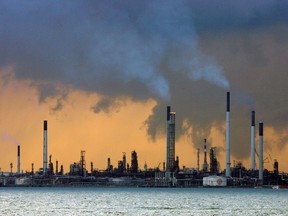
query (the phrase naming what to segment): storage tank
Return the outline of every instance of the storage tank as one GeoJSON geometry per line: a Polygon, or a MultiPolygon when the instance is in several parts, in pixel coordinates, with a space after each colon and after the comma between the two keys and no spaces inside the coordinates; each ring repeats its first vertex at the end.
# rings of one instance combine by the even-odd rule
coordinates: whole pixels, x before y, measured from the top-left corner
{"type": "Polygon", "coordinates": [[[203,177],[203,186],[219,187],[223,187],[227,186],[227,179],[225,177],[213,175],[214,176],[211,176],[203,177]]]}

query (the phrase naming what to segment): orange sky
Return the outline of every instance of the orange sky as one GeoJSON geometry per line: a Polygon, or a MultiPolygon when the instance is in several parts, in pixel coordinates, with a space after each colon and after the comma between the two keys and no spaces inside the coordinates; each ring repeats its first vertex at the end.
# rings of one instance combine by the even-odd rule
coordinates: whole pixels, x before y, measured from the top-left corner
{"type": "MultiPolygon", "coordinates": [[[[31,170],[31,163],[34,163],[37,170],[42,166],[43,144],[43,120],[48,119],[48,155],[52,154],[53,163],[57,159],[59,163],[64,165],[64,171],[69,172],[69,163],[78,162],[80,158],[80,150],[86,150],[86,166],[90,171],[90,162],[94,162],[94,168],[105,169],[109,156],[113,165],[117,167],[117,163],[122,157],[122,151],[127,153],[127,162],[131,162],[131,151],[135,150],[138,154],[139,165],[142,170],[146,160],[148,167],[156,167],[165,160],[166,141],[165,137],[159,138],[153,143],[147,136],[145,122],[156,103],[153,99],[140,103],[127,100],[126,105],[122,106],[118,111],[107,114],[103,113],[94,114],[91,110],[91,106],[100,99],[99,95],[72,90],[64,104],[64,108],[57,112],[52,112],[51,108],[55,106],[57,98],[49,98],[43,103],[38,103],[38,93],[29,80],[16,80],[13,75],[13,71],[10,67],[0,71],[0,117],[1,121],[0,128],[0,166],[2,171],[9,171],[9,163],[13,163],[13,171],[17,170],[17,148],[14,142],[4,138],[7,134],[21,143],[21,170],[31,170]]],[[[176,144],[176,153],[180,158],[180,166],[196,167],[196,150],[192,148],[192,140],[188,136],[179,138],[176,144]]],[[[288,171],[286,160],[288,153],[288,148],[282,149],[266,149],[264,144],[264,158],[270,156],[279,160],[280,170],[288,171]]],[[[224,148],[226,138],[214,126],[207,140],[215,146],[224,148]]],[[[279,134],[271,128],[265,128],[265,142],[277,142],[279,134]]],[[[225,166],[225,152],[219,150],[217,154],[222,170],[225,166]]],[[[248,169],[250,165],[249,159],[244,160],[240,158],[235,160],[241,160],[248,169]]],[[[264,163],[265,167],[272,170],[272,163],[264,163]]],[[[202,151],[199,164],[203,162],[202,151]]],[[[231,162],[236,159],[231,155],[231,162]]],[[[191,127],[190,132],[194,132],[191,127]]],[[[222,126],[225,127],[225,121],[222,126]]]]}

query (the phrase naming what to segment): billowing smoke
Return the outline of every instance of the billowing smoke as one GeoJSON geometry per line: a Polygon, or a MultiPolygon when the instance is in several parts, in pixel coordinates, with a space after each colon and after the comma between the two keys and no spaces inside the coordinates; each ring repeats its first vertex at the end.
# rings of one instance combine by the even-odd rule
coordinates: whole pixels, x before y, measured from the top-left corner
{"type": "MultiPolygon", "coordinates": [[[[197,40],[192,19],[192,14],[185,1],[151,2],[136,3],[132,1],[121,2],[108,1],[104,3],[82,2],[72,2],[64,1],[55,3],[41,1],[23,2],[19,1],[17,5],[5,0],[2,4],[1,26],[3,26],[1,49],[5,51],[1,56],[1,65],[14,64],[18,78],[30,78],[41,81],[59,81],[89,91],[95,91],[106,96],[115,97],[126,95],[135,99],[146,99],[151,97],[169,101],[170,97],[170,83],[160,65],[169,60],[173,62],[174,72],[181,70],[190,78],[196,80],[203,80],[228,87],[228,83],[222,72],[213,61],[206,61],[197,46],[197,40]],[[174,60],[176,53],[185,59],[174,60]]],[[[43,90],[48,92],[54,90],[43,90]]]]}
{"type": "Polygon", "coordinates": [[[189,127],[193,127],[192,141],[197,145],[208,135],[212,125],[221,125],[225,119],[225,91],[231,89],[232,104],[231,121],[232,121],[231,150],[238,157],[249,156],[249,114],[252,107],[262,111],[258,113],[268,125],[287,127],[286,119],[287,103],[278,96],[274,97],[274,87],[280,92],[286,88],[287,78],[286,73],[287,61],[282,58],[287,55],[287,13],[283,13],[288,4],[283,1],[239,2],[184,1],[160,1],[61,1],[0,1],[0,67],[13,65],[17,79],[30,79],[39,90],[39,101],[44,102],[47,97],[57,97],[57,103],[52,111],[61,110],[66,99],[70,89],[78,89],[89,92],[96,92],[104,98],[91,107],[95,113],[116,111],[124,104],[126,99],[137,101],[143,101],[153,98],[158,102],[153,110],[153,114],[147,118],[148,134],[153,140],[164,131],[166,105],[171,105],[176,112],[177,136],[186,135],[189,127]],[[273,119],[278,116],[278,125],[273,119]],[[182,128],[183,122],[187,123],[186,127],[182,128]],[[263,85],[273,86],[269,89],[263,85]],[[59,84],[67,89],[59,88],[59,84]]]}

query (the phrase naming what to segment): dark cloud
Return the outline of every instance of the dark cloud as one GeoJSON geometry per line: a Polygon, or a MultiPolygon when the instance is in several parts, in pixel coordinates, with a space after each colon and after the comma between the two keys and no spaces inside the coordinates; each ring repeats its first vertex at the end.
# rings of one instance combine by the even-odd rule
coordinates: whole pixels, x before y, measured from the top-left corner
{"type": "Polygon", "coordinates": [[[276,1],[272,0],[252,1],[247,0],[237,1],[222,0],[217,2],[209,0],[202,1],[198,0],[196,1],[190,1],[191,9],[194,15],[193,18],[197,32],[200,34],[203,32],[211,32],[215,33],[224,32],[228,33],[231,32],[238,32],[244,30],[250,30],[261,27],[266,27],[270,25],[272,26],[276,23],[287,23],[288,19],[287,11],[288,9],[288,2],[284,0],[276,1]]]}
{"type": "MultiPolygon", "coordinates": [[[[287,114],[288,104],[285,100],[287,89],[287,81],[288,83],[287,71],[288,63],[285,56],[288,56],[288,28],[287,24],[277,22],[274,26],[270,25],[260,27],[252,30],[250,29],[222,34],[211,35],[205,34],[200,41],[202,51],[214,57],[227,73],[227,77],[231,83],[232,96],[234,101],[232,107],[232,122],[233,134],[231,134],[234,146],[235,152],[239,158],[244,155],[249,156],[249,128],[245,128],[245,121],[248,125],[250,116],[250,110],[255,109],[257,121],[264,121],[266,126],[272,126],[278,134],[282,134],[282,130],[287,130],[287,114]]],[[[281,136],[278,143],[265,143],[272,148],[282,147],[287,143],[281,141],[281,136]]]]}
{"type": "Polygon", "coordinates": [[[255,108],[257,118],[280,130],[287,128],[287,112],[288,105],[285,99],[287,88],[287,63],[288,41],[287,16],[288,2],[267,0],[260,1],[155,1],[64,1],[0,1],[0,68],[13,64],[17,79],[31,79],[39,90],[39,100],[44,102],[47,97],[58,97],[54,110],[57,111],[63,107],[66,93],[59,89],[58,84],[102,95],[103,99],[91,108],[95,113],[117,111],[126,98],[137,101],[144,101],[152,97],[158,102],[146,122],[148,135],[154,140],[165,131],[165,111],[168,104],[176,111],[177,137],[188,133],[187,128],[193,127],[191,138],[196,146],[203,142],[204,137],[208,136],[212,125],[220,125],[225,119],[225,91],[231,89],[232,103],[231,117],[232,135],[232,143],[231,150],[237,158],[249,156],[250,128],[250,111],[255,108]],[[182,129],[184,121],[189,125],[182,129]]]}
{"type": "Polygon", "coordinates": [[[91,107],[91,110],[92,108],[93,112],[98,113],[103,112],[107,114],[111,112],[118,112],[120,108],[126,104],[126,99],[124,98],[113,98],[105,97],[101,99],[96,105],[91,107]]]}

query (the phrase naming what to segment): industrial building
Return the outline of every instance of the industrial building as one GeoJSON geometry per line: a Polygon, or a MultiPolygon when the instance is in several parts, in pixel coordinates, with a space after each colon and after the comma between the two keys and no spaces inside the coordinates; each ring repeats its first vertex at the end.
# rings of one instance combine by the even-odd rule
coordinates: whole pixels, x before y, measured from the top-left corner
{"type": "Polygon", "coordinates": [[[131,164],[127,163],[127,157],[126,152],[122,152],[122,157],[114,167],[111,158],[107,158],[107,168],[104,170],[99,170],[94,168],[93,162],[90,163],[90,169],[86,168],[85,150],[80,150],[80,158],[78,162],[71,163],[67,173],[64,172],[63,165],[59,165],[57,160],[55,167],[50,153],[48,163],[48,122],[44,119],[43,136],[43,166],[39,170],[35,172],[33,162],[31,165],[31,172],[21,173],[21,149],[19,144],[17,147],[17,171],[13,173],[13,163],[10,164],[10,172],[6,173],[2,172],[0,179],[0,186],[56,186],[69,185],[120,186],[162,187],[197,187],[201,186],[218,187],[234,186],[235,187],[276,186],[280,188],[288,186],[288,174],[279,172],[279,165],[277,160],[274,159],[273,170],[269,171],[263,167],[264,131],[264,123],[259,121],[259,148],[257,153],[255,145],[255,110],[251,111],[251,161],[250,168],[246,169],[240,161],[235,161],[231,167],[230,156],[230,92],[226,93],[226,161],[224,170],[220,170],[217,155],[217,148],[206,138],[203,139],[203,148],[197,148],[197,168],[179,167],[179,157],[175,156],[176,144],[176,136],[175,132],[176,120],[176,112],[172,111],[170,106],[167,106],[166,121],[166,162],[163,162],[163,166],[160,170],[161,161],[158,166],[150,169],[145,161],[144,169],[139,168],[138,158],[139,156],[134,149],[131,153],[131,164]],[[203,151],[203,163],[200,169],[200,152],[203,151]],[[255,154],[259,155],[258,170],[255,164],[256,159],[255,154]],[[209,151],[209,157],[206,156],[209,151]]]}

